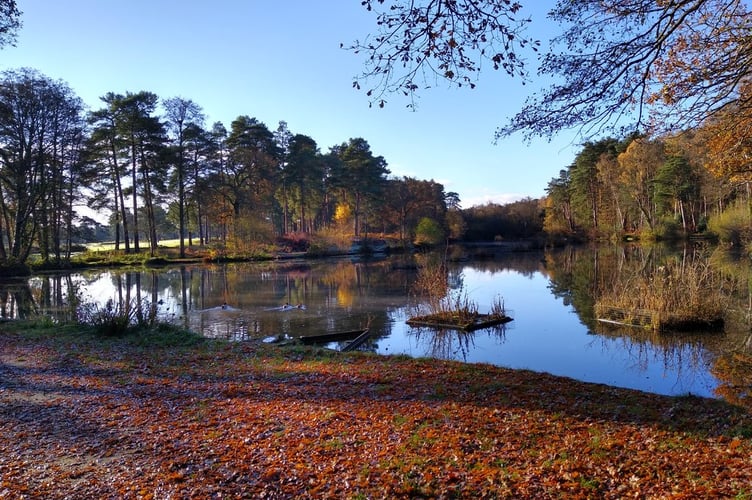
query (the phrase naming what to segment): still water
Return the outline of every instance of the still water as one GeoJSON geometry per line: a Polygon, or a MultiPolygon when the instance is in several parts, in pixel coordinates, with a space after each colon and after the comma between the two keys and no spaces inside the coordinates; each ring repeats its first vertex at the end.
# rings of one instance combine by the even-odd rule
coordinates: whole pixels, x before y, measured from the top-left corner
{"type": "Polygon", "coordinates": [[[495,301],[502,300],[513,321],[501,327],[466,333],[409,327],[405,322],[425,300],[415,292],[416,264],[414,256],[398,256],[375,260],[338,259],[188,266],[142,271],[100,270],[69,274],[35,276],[26,282],[0,285],[0,305],[4,316],[19,317],[35,314],[61,314],[74,294],[86,301],[102,303],[108,299],[157,303],[160,317],[209,336],[237,341],[274,337],[287,338],[370,327],[371,337],[363,349],[379,353],[450,359],[537,371],[587,381],[669,395],[687,394],[744,399],[751,389],[738,381],[730,380],[732,369],[724,369],[734,352],[751,350],[749,325],[729,321],[724,332],[700,332],[692,335],[658,334],[633,328],[621,329],[606,328],[592,317],[592,284],[603,279],[604,269],[612,270],[659,260],[662,256],[641,251],[596,251],[587,249],[551,252],[495,253],[447,265],[447,280],[452,291],[476,303],[481,313],[487,311],[495,301]],[[741,387],[742,394],[729,394],[729,387],[741,387]]]}

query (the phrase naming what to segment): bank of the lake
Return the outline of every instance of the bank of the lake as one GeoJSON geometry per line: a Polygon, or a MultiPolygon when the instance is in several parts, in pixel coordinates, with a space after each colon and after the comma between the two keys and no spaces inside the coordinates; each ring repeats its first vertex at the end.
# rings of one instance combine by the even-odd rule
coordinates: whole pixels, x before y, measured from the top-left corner
{"type": "Polygon", "coordinates": [[[526,371],[457,362],[355,353],[344,354],[301,346],[282,348],[255,342],[237,343],[161,334],[104,340],[65,326],[7,322],[0,326],[0,496],[11,498],[141,498],[232,497],[305,498],[498,497],[688,498],[727,497],[748,498],[752,493],[752,422],[749,413],[718,400],[692,397],[667,397],[526,371]]]}
{"type": "MultiPolygon", "coordinates": [[[[98,268],[143,268],[187,265],[201,263],[214,264],[250,262],[283,261],[293,259],[307,259],[311,260],[345,256],[357,256],[368,257],[374,255],[410,253],[429,250],[425,245],[419,249],[393,239],[371,239],[364,242],[354,242],[348,246],[341,244],[333,244],[325,248],[309,248],[303,251],[293,251],[283,245],[262,245],[254,252],[244,252],[236,253],[206,245],[191,245],[186,248],[185,255],[181,257],[177,247],[179,240],[162,241],[157,252],[153,253],[145,249],[135,252],[127,252],[123,249],[115,250],[112,243],[89,244],[82,252],[76,252],[69,260],[44,262],[34,257],[29,262],[0,268],[4,276],[25,276],[32,272],[55,271],[98,268]]],[[[451,260],[463,260],[469,257],[482,258],[492,258],[496,252],[520,252],[544,248],[545,241],[537,239],[522,239],[500,242],[459,242],[451,245],[445,255],[451,260]]]]}
{"type": "MultiPolygon", "coordinates": [[[[82,312],[139,304],[144,316],[156,312],[158,318],[210,337],[245,342],[271,337],[288,339],[369,329],[369,337],[359,350],[388,354],[435,357],[550,373],[583,381],[663,394],[718,397],[735,404],[749,404],[750,330],[745,310],[749,301],[746,287],[716,287],[729,293],[724,298],[725,330],[665,334],[641,329],[612,328],[595,320],[594,310],[604,292],[602,285],[629,293],[636,274],[679,260],[700,262],[724,274],[733,273],[735,282],[744,284],[751,268],[746,261],[712,259],[693,251],[674,252],[670,249],[631,247],[571,248],[521,252],[483,246],[484,255],[443,264],[448,292],[457,297],[467,296],[485,314],[500,300],[512,321],[500,326],[468,333],[411,326],[406,322],[429,303],[416,287],[419,270],[448,256],[444,252],[363,257],[359,255],[321,259],[285,259],[265,262],[205,263],[152,267],[120,267],[38,273],[26,279],[0,281],[0,300],[4,318],[32,318],[40,315],[61,322],[82,318],[82,312]],[[302,304],[301,308],[284,308],[284,304],[302,304]]],[[[342,342],[329,347],[342,348],[342,342]]]]}

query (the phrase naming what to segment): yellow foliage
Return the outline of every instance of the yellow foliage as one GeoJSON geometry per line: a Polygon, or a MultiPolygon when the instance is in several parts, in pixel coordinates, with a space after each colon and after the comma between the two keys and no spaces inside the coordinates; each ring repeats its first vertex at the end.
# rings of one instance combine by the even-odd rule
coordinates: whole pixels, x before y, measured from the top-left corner
{"type": "Polygon", "coordinates": [[[337,289],[337,293],[336,294],[337,298],[337,302],[340,306],[348,308],[353,306],[354,300],[354,295],[352,290],[346,287],[342,287],[337,289]]]}
{"type": "Polygon", "coordinates": [[[347,222],[351,219],[352,215],[350,206],[346,204],[341,203],[337,205],[335,212],[335,219],[338,224],[342,224],[347,222]]]}

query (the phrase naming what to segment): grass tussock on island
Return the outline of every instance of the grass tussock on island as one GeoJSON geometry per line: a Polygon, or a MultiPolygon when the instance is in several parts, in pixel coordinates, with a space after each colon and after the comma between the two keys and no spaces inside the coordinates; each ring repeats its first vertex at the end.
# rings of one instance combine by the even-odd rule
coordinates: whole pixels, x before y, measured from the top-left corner
{"type": "Polygon", "coordinates": [[[689,396],[665,397],[526,371],[455,362],[347,353],[297,346],[283,348],[257,343],[230,343],[203,339],[187,332],[130,331],[120,336],[104,336],[76,325],[5,322],[0,327],[0,496],[15,498],[403,498],[410,497],[503,498],[701,498],[716,497],[749,498],[752,493],[752,423],[748,412],[720,401],[689,396]]]}
{"type": "Polygon", "coordinates": [[[487,313],[481,313],[477,303],[469,299],[463,287],[453,290],[449,287],[447,270],[445,264],[433,261],[427,256],[420,256],[420,264],[414,288],[415,293],[420,299],[412,317],[407,320],[408,325],[443,329],[447,328],[468,331],[484,328],[506,323],[512,320],[506,313],[503,300],[497,296],[487,313]]]}

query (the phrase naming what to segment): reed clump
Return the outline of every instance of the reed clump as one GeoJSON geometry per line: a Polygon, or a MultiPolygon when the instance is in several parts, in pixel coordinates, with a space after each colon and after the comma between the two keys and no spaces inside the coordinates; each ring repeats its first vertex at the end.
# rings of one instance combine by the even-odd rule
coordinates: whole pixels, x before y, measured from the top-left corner
{"type": "Polygon", "coordinates": [[[595,305],[595,312],[598,319],[604,321],[651,328],[655,330],[688,330],[706,328],[718,328],[723,326],[726,296],[723,292],[725,283],[722,277],[711,268],[707,262],[701,259],[690,261],[680,261],[676,259],[654,268],[649,272],[641,272],[627,278],[622,285],[613,286],[601,291],[599,299],[595,305]]]}
{"type": "Polygon", "coordinates": [[[120,337],[125,335],[135,328],[151,327],[158,323],[156,306],[147,301],[132,300],[128,301],[109,298],[103,305],[93,302],[82,301],[77,308],[77,319],[78,323],[92,327],[98,335],[109,337],[120,337]]]}

